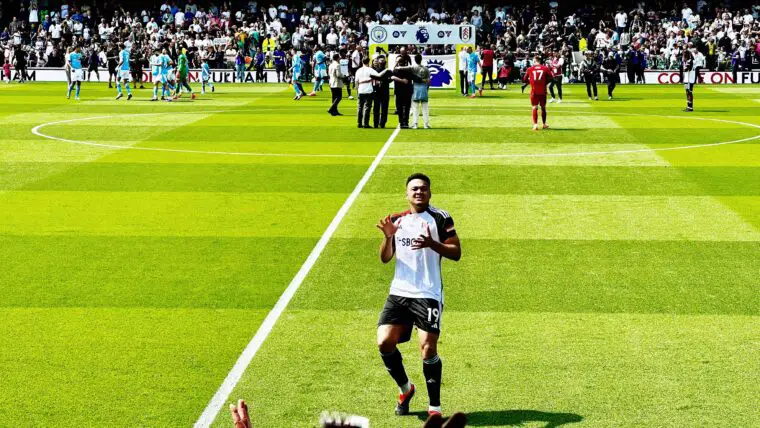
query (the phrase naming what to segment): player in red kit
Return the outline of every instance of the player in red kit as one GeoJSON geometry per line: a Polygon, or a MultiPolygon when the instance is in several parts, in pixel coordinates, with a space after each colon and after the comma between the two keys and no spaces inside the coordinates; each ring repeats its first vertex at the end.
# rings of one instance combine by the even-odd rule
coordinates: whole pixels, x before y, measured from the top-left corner
{"type": "Polygon", "coordinates": [[[538,108],[540,105],[543,127],[544,129],[548,128],[546,121],[546,109],[547,95],[546,88],[548,83],[554,76],[549,68],[541,63],[539,55],[533,58],[533,65],[528,68],[523,78],[524,84],[530,84],[531,88],[530,99],[532,107],[533,130],[538,131],[538,108]]]}

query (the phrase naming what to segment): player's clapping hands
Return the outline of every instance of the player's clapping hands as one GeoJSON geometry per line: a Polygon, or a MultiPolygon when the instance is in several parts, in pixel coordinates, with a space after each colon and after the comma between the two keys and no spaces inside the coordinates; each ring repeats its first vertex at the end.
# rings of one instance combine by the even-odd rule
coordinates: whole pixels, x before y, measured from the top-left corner
{"type": "Polygon", "coordinates": [[[395,235],[398,228],[393,222],[390,215],[389,215],[384,218],[380,220],[380,222],[375,226],[383,232],[386,238],[390,238],[395,235]]]}

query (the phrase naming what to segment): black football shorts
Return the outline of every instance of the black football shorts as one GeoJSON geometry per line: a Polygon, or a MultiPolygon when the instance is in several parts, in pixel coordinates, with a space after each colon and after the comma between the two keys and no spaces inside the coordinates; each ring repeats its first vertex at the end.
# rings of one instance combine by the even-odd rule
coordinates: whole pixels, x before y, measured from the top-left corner
{"type": "Polygon", "coordinates": [[[393,295],[389,295],[380,314],[378,325],[403,325],[408,326],[408,330],[404,334],[399,342],[403,343],[409,340],[411,336],[412,326],[416,326],[420,330],[432,333],[440,334],[443,305],[437,299],[413,298],[404,297],[393,295]]]}

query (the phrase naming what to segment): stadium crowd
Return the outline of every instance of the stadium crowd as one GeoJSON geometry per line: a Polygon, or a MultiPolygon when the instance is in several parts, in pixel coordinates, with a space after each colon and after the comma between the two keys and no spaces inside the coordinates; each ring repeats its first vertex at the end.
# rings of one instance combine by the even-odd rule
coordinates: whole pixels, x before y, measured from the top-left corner
{"type": "MultiPolygon", "coordinates": [[[[513,62],[517,69],[524,68],[533,53],[539,52],[549,57],[559,51],[568,65],[580,63],[572,55],[573,51],[592,51],[598,54],[599,62],[611,53],[625,66],[652,69],[679,69],[683,49],[690,45],[704,54],[709,70],[750,70],[760,57],[760,5],[732,8],[709,6],[705,0],[679,4],[662,0],[630,2],[624,6],[598,5],[588,2],[559,6],[556,1],[521,5],[491,7],[476,1],[456,2],[460,7],[438,7],[434,3],[411,11],[404,2],[372,8],[355,5],[345,0],[315,2],[308,0],[298,5],[236,1],[223,3],[167,0],[155,8],[124,9],[130,5],[103,1],[22,0],[0,10],[0,63],[21,69],[28,67],[64,67],[66,51],[76,44],[83,50],[88,67],[115,67],[118,43],[123,43],[130,49],[135,72],[147,65],[148,52],[166,47],[173,58],[185,47],[191,67],[198,67],[205,58],[212,68],[264,69],[278,68],[287,74],[290,58],[298,52],[309,56],[317,45],[328,51],[359,52],[366,56],[368,26],[374,23],[429,23],[472,24],[477,30],[477,44],[487,48],[493,45],[497,61],[513,62]],[[284,55],[274,55],[279,48],[284,55]]],[[[454,53],[453,46],[407,46],[407,52],[429,54],[454,53]]],[[[565,71],[569,77],[577,77],[577,66],[571,66],[565,71]]],[[[257,80],[265,79],[264,73],[257,73],[257,80]]]]}

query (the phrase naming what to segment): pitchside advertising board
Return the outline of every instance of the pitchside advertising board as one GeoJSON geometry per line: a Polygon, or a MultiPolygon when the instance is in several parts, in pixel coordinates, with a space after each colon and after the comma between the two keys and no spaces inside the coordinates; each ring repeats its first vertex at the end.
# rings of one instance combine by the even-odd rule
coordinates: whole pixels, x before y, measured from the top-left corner
{"type": "MultiPolygon", "coordinates": [[[[369,53],[375,53],[379,48],[387,52],[390,45],[453,45],[457,51],[466,46],[475,47],[475,27],[471,25],[423,24],[415,24],[393,25],[376,24],[368,27],[369,37],[369,53]]],[[[431,73],[431,87],[438,88],[453,88],[458,84],[457,61],[457,56],[432,56],[426,58],[433,58],[423,60],[423,65],[427,65],[431,73]],[[451,79],[447,79],[447,75],[451,75],[451,79]]]]}
{"type": "MultiPolygon", "coordinates": [[[[430,74],[430,86],[433,88],[455,88],[457,75],[456,70],[456,57],[453,55],[432,55],[423,57],[422,65],[426,66],[429,70],[430,74]]],[[[397,54],[389,54],[389,69],[395,66],[398,56],[397,54]]]]}
{"type": "MultiPolygon", "coordinates": [[[[237,80],[237,73],[231,69],[211,69],[211,82],[216,83],[255,83],[255,71],[244,71],[242,80],[237,80]]],[[[42,81],[67,82],[66,72],[61,68],[30,68],[27,72],[27,80],[34,81],[42,81]]],[[[188,74],[190,82],[200,82],[201,76],[201,69],[191,69],[188,74]]],[[[277,76],[274,70],[266,70],[267,82],[277,83],[277,76]]],[[[142,80],[147,83],[152,82],[152,76],[149,70],[142,72],[142,80]]],[[[105,82],[108,81],[108,74],[107,70],[99,69],[100,80],[105,82]]],[[[18,72],[14,70],[12,74],[12,79],[19,80],[18,72]]],[[[97,78],[93,72],[90,81],[97,82],[97,78]]]]}
{"type": "Polygon", "coordinates": [[[475,43],[475,31],[473,26],[469,25],[421,24],[389,25],[375,24],[377,25],[367,27],[370,35],[369,45],[448,45],[464,44],[466,45],[475,43]]]}
{"type": "MultiPolygon", "coordinates": [[[[698,75],[698,84],[756,84],[760,83],[760,71],[746,72],[737,72],[735,81],[732,72],[700,72],[698,75]]],[[[682,84],[681,73],[677,71],[644,71],[644,80],[646,84],[682,84]]],[[[629,83],[628,77],[626,73],[620,73],[620,79],[621,83],[629,83]]]]}
{"type": "MultiPolygon", "coordinates": [[[[435,55],[424,57],[423,64],[429,68],[431,76],[431,86],[437,88],[456,88],[457,74],[456,55],[435,55]]],[[[760,84],[760,71],[747,71],[745,72],[737,72],[735,81],[732,72],[699,72],[699,84],[760,84]]],[[[229,69],[213,69],[211,73],[211,82],[216,83],[255,83],[255,71],[245,71],[243,80],[238,80],[236,71],[229,69]]],[[[27,80],[38,81],[66,82],[66,72],[60,68],[32,68],[27,71],[27,80]]],[[[645,71],[644,76],[645,84],[681,84],[681,74],[677,71],[645,71]]],[[[190,70],[189,75],[190,82],[200,82],[201,70],[190,70]]],[[[266,70],[267,82],[272,83],[277,82],[276,73],[272,70],[266,70]]],[[[142,73],[144,82],[152,82],[151,72],[146,71],[142,73]]],[[[101,81],[108,81],[107,70],[100,70],[101,81]]],[[[626,73],[620,73],[620,83],[628,83],[628,77],[626,73]]],[[[395,63],[396,54],[391,54],[389,60],[391,68],[395,63]]],[[[18,72],[13,69],[12,76],[13,80],[19,80],[18,72]]],[[[96,77],[92,76],[90,81],[97,81],[96,77]]],[[[476,81],[480,83],[480,75],[476,81]]]]}

